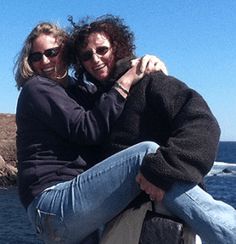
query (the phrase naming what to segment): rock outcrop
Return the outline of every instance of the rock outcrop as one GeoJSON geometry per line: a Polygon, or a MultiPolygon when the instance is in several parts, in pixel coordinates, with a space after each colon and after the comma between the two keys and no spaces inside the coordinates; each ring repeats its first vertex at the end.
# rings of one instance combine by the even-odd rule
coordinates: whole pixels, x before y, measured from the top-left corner
{"type": "Polygon", "coordinates": [[[11,185],[15,185],[16,183],[17,170],[16,167],[12,166],[11,164],[7,164],[4,160],[0,154],[0,187],[5,187],[11,185]]]}
{"type": "Polygon", "coordinates": [[[16,183],[16,179],[17,171],[16,166],[17,162],[16,157],[16,146],[15,142],[16,136],[16,132],[15,115],[13,114],[0,114],[0,187],[4,187],[17,184],[16,183]]]}

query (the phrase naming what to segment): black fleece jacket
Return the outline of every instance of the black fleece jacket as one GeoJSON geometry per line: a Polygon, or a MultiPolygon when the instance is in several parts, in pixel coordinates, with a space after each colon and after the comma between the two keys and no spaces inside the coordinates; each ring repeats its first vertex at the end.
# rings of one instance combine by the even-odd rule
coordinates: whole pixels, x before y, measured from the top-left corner
{"type": "Polygon", "coordinates": [[[69,89],[66,90],[57,83],[39,76],[36,76],[26,82],[20,93],[17,106],[16,118],[17,128],[17,144],[18,176],[19,192],[21,201],[26,208],[36,195],[43,191],[46,188],[61,182],[72,179],[80,173],[92,166],[89,162],[87,163],[83,160],[80,154],[80,149],[81,145],[96,145],[102,142],[104,137],[109,133],[111,126],[121,113],[125,103],[125,99],[114,89],[102,95],[99,100],[91,110],[85,110],[73,99],[73,95],[69,89]]]}
{"type": "MultiPolygon", "coordinates": [[[[156,153],[146,156],[141,167],[142,174],[151,182],[162,189],[167,190],[177,181],[184,181],[198,183],[202,182],[204,176],[208,173],[212,166],[216,156],[220,133],[220,128],[213,114],[202,96],[182,82],[173,77],[164,75],[162,72],[157,72],[147,75],[132,88],[129,95],[124,109],[121,115],[112,128],[109,138],[103,146],[97,149],[96,158],[92,159],[91,155],[86,157],[91,148],[84,149],[85,159],[98,161],[112,154],[139,142],[144,141],[154,141],[160,145],[156,153]]],[[[123,60],[118,63],[115,73],[114,78],[110,80],[108,87],[114,83],[128,68],[129,64],[128,60],[123,60]]],[[[103,89],[101,84],[97,81],[92,81],[98,86],[97,90],[93,95],[96,99],[107,87],[103,89]]]]}

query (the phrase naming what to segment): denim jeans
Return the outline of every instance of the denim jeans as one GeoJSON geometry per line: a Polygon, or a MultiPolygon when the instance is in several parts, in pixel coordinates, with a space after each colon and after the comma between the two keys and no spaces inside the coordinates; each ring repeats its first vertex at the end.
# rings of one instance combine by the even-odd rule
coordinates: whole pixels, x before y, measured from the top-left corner
{"type": "Polygon", "coordinates": [[[165,207],[173,214],[186,222],[193,230],[196,233],[201,237],[203,243],[212,244],[231,244],[236,243],[236,210],[231,206],[221,201],[216,200],[210,195],[201,188],[193,184],[186,183],[182,183],[176,182],[172,187],[165,195],[163,202],[165,207]]]}
{"type": "Polygon", "coordinates": [[[140,192],[139,187],[135,180],[136,175],[137,175],[144,156],[149,153],[154,153],[158,146],[155,142],[142,142],[118,153],[101,162],[72,180],[61,183],[47,189],[37,196],[29,206],[27,210],[29,218],[40,238],[46,243],[54,244],[55,243],[83,243],[82,240],[109,221],[123,210],[140,192]]]}
{"type": "MultiPolygon", "coordinates": [[[[144,142],[133,146],[108,158],[70,181],[58,184],[55,186],[47,189],[33,200],[27,210],[29,218],[39,236],[46,243],[54,244],[55,243],[91,243],[87,237],[91,235],[92,240],[95,235],[90,234],[102,226],[118,214],[141,192],[135,180],[144,156],[149,153],[154,153],[159,145],[151,142],[144,142]],[[89,241],[83,242],[85,238],[89,241]]],[[[216,201],[207,193],[199,187],[190,183],[176,182],[166,194],[163,201],[166,208],[175,215],[186,222],[201,238],[209,244],[230,243],[228,244],[236,243],[236,213],[234,208],[220,201],[216,201]]]]}

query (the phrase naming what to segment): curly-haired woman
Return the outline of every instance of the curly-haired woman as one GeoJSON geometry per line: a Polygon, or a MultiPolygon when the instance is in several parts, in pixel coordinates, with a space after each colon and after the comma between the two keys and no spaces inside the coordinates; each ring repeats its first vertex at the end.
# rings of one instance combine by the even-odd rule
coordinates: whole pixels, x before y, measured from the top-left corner
{"type": "MultiPolygon", "coordinates": [[[[220,201],[216,201],[198,185],[211,168],[215,159],[219,140],[220,130],[216,120],[202,96],[182,82],[173,77],[167,76],[161,72],[154,72],[143,77],[140,82],[127,91],[127,102],[121,116],[112,128],[109,141],[100,149],[101,159],[144,140],[151,140],[160,145],[156,152],[145,156],[136,179],[140,187],[137,196],[142,190],[153,200],[162,201],[169,211],[185,221],[206,243],[236,243],[236,212],[234,208],[220,201]]],[[[78,74],[83,73],[87,80],[93,83],[94,88],[90,90],[96,98],[114,86],[124,89],[117,79],[123,75],[130,67],[129,59],[133,57],[134,49],[134,35],[119,17],[110,15],[100,17],[94,21],[77,25],[74,29],[73,36],[78,61],[77,66],[78,74]]],[[[91,159],[92,155],[87,154],[87,158],[91,159]]],[[[94,161],[98,160],[97,153],[94,161]]]]}

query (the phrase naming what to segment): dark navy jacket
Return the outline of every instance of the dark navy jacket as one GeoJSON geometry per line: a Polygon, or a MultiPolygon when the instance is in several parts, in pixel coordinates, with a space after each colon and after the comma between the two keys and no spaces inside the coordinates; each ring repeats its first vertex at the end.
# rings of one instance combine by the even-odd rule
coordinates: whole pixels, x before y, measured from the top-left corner
{"type": "MultiPolygon", "coordinates": [[[[26,82],[20,93],[18,101],[16,114],[17,132],[17,148],[18,170],[18,178],[20,199],[26,208],[36,195],[46,188],[61,182],[71,179],[93,165],[87,163],[80,157],[80,145],[96,145],[102,142],[104,137],[109,133],[111,126],[120,114],[124,106],[125,100],[115,89],[112,89],[101,97],[92,110],[85,111],[73,98],[73,94],[66,90],[57,83],[39,76],[35,76],[26,82]]],[[[75,95],[79,96],[79,93],[75,95]]]]}

